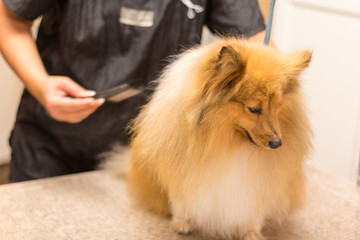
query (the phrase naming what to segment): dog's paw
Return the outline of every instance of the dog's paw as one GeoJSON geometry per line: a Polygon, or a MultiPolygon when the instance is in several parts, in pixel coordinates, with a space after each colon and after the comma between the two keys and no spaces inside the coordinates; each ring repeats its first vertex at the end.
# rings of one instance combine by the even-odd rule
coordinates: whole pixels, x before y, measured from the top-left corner
{"type": "Polygon", "coordinates": [[[191,233],[194,229],[189,220],[182,219],[176,218],[172,220],[171,223],[172,228],[179,234],[186,235],[191,233]]]}
{"type": "Polygon", "coordinates": [[[263,235],[262,237],[261,233],[257,233],[252,231],[250,232],[249,232],[244,235],[239,239],[241,240],[264,240],[263,235]]]}

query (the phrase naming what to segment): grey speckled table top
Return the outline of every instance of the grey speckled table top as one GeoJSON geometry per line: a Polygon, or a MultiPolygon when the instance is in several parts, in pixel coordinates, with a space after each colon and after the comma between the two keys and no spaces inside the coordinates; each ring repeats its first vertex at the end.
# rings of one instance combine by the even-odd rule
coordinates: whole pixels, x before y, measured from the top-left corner
{"type": "MultiPolygon", "coordinates": [[[[174,233],[170,227],[169,220],[132,207],[126,192],[126,182],[116,178],[103,171],[94,171],[85,173],[0,186],[0,239],[49,240],[65,239],[94,240],[136,239],[157,240],[161,239],[182,240],[197,240],[204,239],[197,234],[186,236],[180,236],[174,233]]],[[[265,232],[268,240],[360,240],[360,190],[348,183],[310,167],[308,173],[308,196],[305,207],[284,224],[281,229],[272,230],[265,232]]]]}

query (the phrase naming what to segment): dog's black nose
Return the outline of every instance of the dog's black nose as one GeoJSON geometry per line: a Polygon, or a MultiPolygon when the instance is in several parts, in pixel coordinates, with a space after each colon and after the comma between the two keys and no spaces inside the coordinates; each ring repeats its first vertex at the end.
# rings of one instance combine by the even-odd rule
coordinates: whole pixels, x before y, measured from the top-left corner
{"type": "Polygon", "coordinates": [[[268,143],[270,148],[273,149],[275,149],[281,146],[282,146],[282,141],[281,140],[277,141],[270,140],[272,141],[268,141],[270,142],[268,143]]]}

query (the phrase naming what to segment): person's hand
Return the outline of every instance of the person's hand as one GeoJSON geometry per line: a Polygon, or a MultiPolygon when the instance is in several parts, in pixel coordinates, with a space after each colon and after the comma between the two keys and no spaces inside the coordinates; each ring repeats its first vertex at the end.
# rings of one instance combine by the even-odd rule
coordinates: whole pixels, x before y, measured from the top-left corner
{"type": "MultiPolygon", "coordinates": [[[[248,40],[253,41],[259,42],[263,43],[264,41],[266,31],[264,30],[260,32],[259,32],[248,38],[248,40]]],[[[272,40],[270,38],[269,45],[270,46],[274,48],[277,49],[277,48],[272,40]]]]}
{"type": "Polygon", "coordinates": [[[56,120],[71,123],[78,123],[85,119],[104,103],[104,99],[95,99],[91,97],[96,93],[94,91],[86,90],[68,77],[60,76],[48,76],[40,82],[43,84],[37,86],[37,90],[31,92],[40,102],[48,112],[50,116],[56,120]]]}

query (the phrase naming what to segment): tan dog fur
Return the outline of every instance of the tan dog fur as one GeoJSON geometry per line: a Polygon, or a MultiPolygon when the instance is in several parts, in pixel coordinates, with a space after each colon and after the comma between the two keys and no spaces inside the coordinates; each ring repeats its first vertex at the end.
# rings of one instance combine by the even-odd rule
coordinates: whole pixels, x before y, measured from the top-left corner
{"type": "Polygon", "coordinates": [[[186,233],[196,229],[207,235],[213,235],[230,238],[258,240],[263,239],[261,230],[267,220],[281,220],[302,204],[305,192],[303,167],[305,159],[311,147],[310,140],[311,130],[303,107],[298,76],[309,64],[311,57],[311,51],[300,51],[289,54],[283,54],[269,47],[235,38],[227,38],[208,45],[192,49],[177,57],[164,72],[159,79],[159,84],[151,100],[142,110],[131,126],[133,132],[130,167],[128,174],[130,193],[137,205],[163,215],[172,215],[172,225],[177,232],[186,233]],[[281,140],[282,145],[272,149],[268,146],[271,140],[277,143],[281,140]]]}

